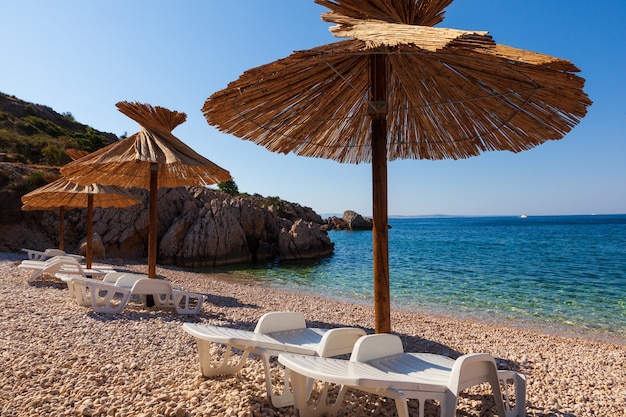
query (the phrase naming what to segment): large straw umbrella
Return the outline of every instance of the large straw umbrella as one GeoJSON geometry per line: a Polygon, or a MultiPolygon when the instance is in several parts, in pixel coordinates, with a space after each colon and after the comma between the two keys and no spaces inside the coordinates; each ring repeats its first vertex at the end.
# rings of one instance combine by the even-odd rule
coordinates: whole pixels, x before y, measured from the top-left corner
{"type": "Polygon", "coordinates": [[[116,207],[120,208],[134,205],[142,202],[136,197],[119,186],[104,186],[97,184],[92,184],[84,186],[71,182],[65,178],[61,178],[22,196],[23,210],[60,210],[59,245],[59,249],[63,250],[64,224],[64,208],[87,208],[87,233],[86,264],[87,268],[91,268],[92,261],[93,211],[94,206],[101,207],[116,207]]]}
{"type": "Polygon", "coordinates": [[[431,27],[443,20],[444,10],[453,0],[315,0],[332,11],[322,15],[323,19],[338,24],[330,29],[335,36],[352,39],[297,52],[285,58],[247,71],[221,91],[214,93],[205,103],[203,111],[209,123],[222,131],[256,143],[276,152],[331,159],[347,163],[372,163],[373,192],[373,238],[375,326],[377,332],[391,331],[388,268],[387,161],[399,159],[460,159],[493,150],[523,151],[550,140],[561,139],[585,114],[590,101],[583,91],[584,80],[574,74],[579,70],[566,60],[496,44],[486,32],[466,31],[431,27]]]}
{"type": "Polygon", "coordinates": [[[98,183],[102,184],[150,189],[148,256],[148,275],[152,278],[156,277],[157,237],[157,188],[194,185],[205,186],[231,180],[229,172],[198,154],[171,133],[174,128],[186,120],[186,114],[161,107],[138,103],[120,102],[116,104],[120,111],[139,123],[141,131],[129,137],[90,154],[61,168],[62,174],[72,180],[81,184],[98,183]]]}

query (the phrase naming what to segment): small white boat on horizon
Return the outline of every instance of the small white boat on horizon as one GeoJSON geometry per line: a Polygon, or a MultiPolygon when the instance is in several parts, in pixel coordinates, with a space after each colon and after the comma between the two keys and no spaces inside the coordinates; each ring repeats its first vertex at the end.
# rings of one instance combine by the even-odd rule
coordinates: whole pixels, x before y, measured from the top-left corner
{"type": "Polygon", "coordinates": [[[520,218],[527,218],[528,217],[525,213],[521,215],[520,218]]]}

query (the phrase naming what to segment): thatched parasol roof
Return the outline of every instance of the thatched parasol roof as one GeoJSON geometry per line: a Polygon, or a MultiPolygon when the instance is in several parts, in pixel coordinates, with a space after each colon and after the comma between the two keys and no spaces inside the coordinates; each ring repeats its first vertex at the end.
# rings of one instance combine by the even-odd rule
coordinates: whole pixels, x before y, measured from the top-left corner
{"type": "Polygon", "coordinates": [[[62,207],[85,208],[88,206],[88,196],[92,194],[94,206],[101,207],[126,207],[141,203],[139,199],[121,187],[113,186],[105,186],[94,184],[83,186],[71,182],[65,178],[61,178],[51,183],[50,183],[22,196],[22,201],[24,205],[23,210],[49,210],[58,209],[62,207]]]}
{"type": "Polygon", "coordinates": [[[71,182],[64,177],[22,196],[22,210],[26,211],[33,210],[60,210],[59,241],[59,248],[63,250],[64,240],[64,208],[87,208],[87,239],[86,262],[87,268],[91,268],[92,258],[92,234],[93,212],[94,206],[103,207],[126,207],[141,203],[139,199],[121,187],[113,186],[105,186],[94,184],[83,186],[71,182]]]}
{"type": "Polygon", "coordinates": [[[443,14],[439,7],[448,5],[450,1],[318,1],[334,11],[323,15],[324,20],[339,24],[330,30],[336,36],[352,39],[297,52],[283,59],[247,71],[225,89],[214,94],[206,101],[203,111],[209,123],[226,132],[261,145],[274,152],[332,159],[342,162],[357,163],[372,161],[370,114],[376,111],[370,97],[369,60],[372,55],[385,55],[388,81],[386,97],[387,127],[387,159],[461,159],[494,150],[524,151],[550,140],[561,139],[585,114],[590,101],[583,91],[584,79],[575,75],[579,70],[567,60],[496,44],[486,32],[427,27],[442,20],[443,14]],[[389,3],[401,4],[411,11],[399,16],[389,3]]]}
{"type": "Polygon", "coordinates": [[[231,180],[229,172],[200,155],[173,135],[171,131],[186,120],[186,114],[161,107],[123,101],[116,104],[119,110],[140,124],[140,131],[129,137],[90,154],[61,168],[62,174],[73,181],[83,184],[96,183],[150,189],[150,167],[158,164],[159,187],[172,187],[192,185],[203,186],[231,180]]]}

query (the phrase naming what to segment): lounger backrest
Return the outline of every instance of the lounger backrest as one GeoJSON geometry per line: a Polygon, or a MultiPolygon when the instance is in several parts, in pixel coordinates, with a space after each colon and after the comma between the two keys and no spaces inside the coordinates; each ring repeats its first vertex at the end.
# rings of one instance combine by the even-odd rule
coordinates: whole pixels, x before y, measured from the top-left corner
{"type": "Polygon", "coordinates": [[[456,394],[469,387],[491,380],[497,381],[497,368],[494,358],[490,355],[482,353],[465,354],[458,358],[455,362],[452,369],[449,386],[450,390],[456,394]]]}
{"type": "Polygon", "coordinates": [[[44,251],[44,255],[49,256],[47,257],[62,256],[66,256],[67,254],[63,250],[50,248],[44,251]]]}
{"type": "Polygon", "coordinates": [[[172,289],[170,283],[164,280],[159,279],[147,278],[139,278],[134,284],[131,292],[134,294],[171,294],[172,289]]]}
{"type": "Polygon", "coordinates": [[[371,360],[385,357],[403,353],[404,352],[401,339],[395,335],[380,333],[382,334],[377,334],[367,335],[359,338],[355,344],[354,348],[350,357],[350,361],[355,362],[366,362],[371,360]]]}
{"type": "Polygon", "coordinates": [[[74,258],[70,256],[64,255],[56,255],[54,256],[49,258],[44,262],[47,263],[63,262],[72,263],[78,263],[78,261],[74,258]]]}
{"type": "Polygon", "coordinates": [[[146,275],[129,273],[124,273],[119,276],[114,282],[116,286],[124,287],[128,287],[130,288],[134,286],[136,282],[142,279],[150,279],[146,275]]]}
{"type": "Polygon", "coordinates": [[[366,334],[364,330],[359,328],[335,328],[327,331],[323,336],[316,351],[318,356],[323,357],[332,357],[340,355],[347,354],[352,352],[355,344],[358,340],[360,338],[366,334]]]}
{"type": "Polygon", "coordinates": [[[296,312],[271,312],[263,315],[258,321],[254,331],[256,333],[262,333],[264,334],[291,330],[306,329],[306,323],[304,317],[300,314],[296,312]]]}
{"type": "Polygon", "coordinates": [[[127,274],[126,272],[108,272],[103,278],[103,282],[115,284],[119,278],[127,274]]]}

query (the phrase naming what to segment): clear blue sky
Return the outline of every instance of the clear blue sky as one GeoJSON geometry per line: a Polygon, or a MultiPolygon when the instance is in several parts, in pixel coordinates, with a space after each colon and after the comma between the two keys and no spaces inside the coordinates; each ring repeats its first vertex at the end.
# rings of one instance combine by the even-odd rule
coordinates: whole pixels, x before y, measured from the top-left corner
{"type": "MultiPolygon", "coordinates": [[[[205,100],[248,69],[286,56],[295,50],[306,49],[336,41],[319,15],[326,10],[309,0],[168,1],[162,0],[38,0],[22,1],[0,0],[0,91],[31,102],[47,105],[59,112],[70,112],[79,122],[119,135],[136,133],[139,125],[116,110],[115,103],[122,100],[137,101],[185,112],[188,121],[174,130],[174,134],[201,154],[231,172],[241,191],[279,197],[314,208],[319,214],[340,213],[349,208],[365,215],[371,215],[371,174],[369,165],[348,165],[325,160],[275,154],[249,142],[221,133],[207,123],[200,110],[205,100]]],[[[460,161],[396,161],[389,164],[389,215],[520,215],[626,213],[626,1],[622,0],[504,0],[456,0],[448,9],[442,27],[489,31],[497,42],[570,60],[582,70],[586,92],[594,102],[585,118],[563,140],[551,142],[522,153],[494,152],[460,161]]]]}

